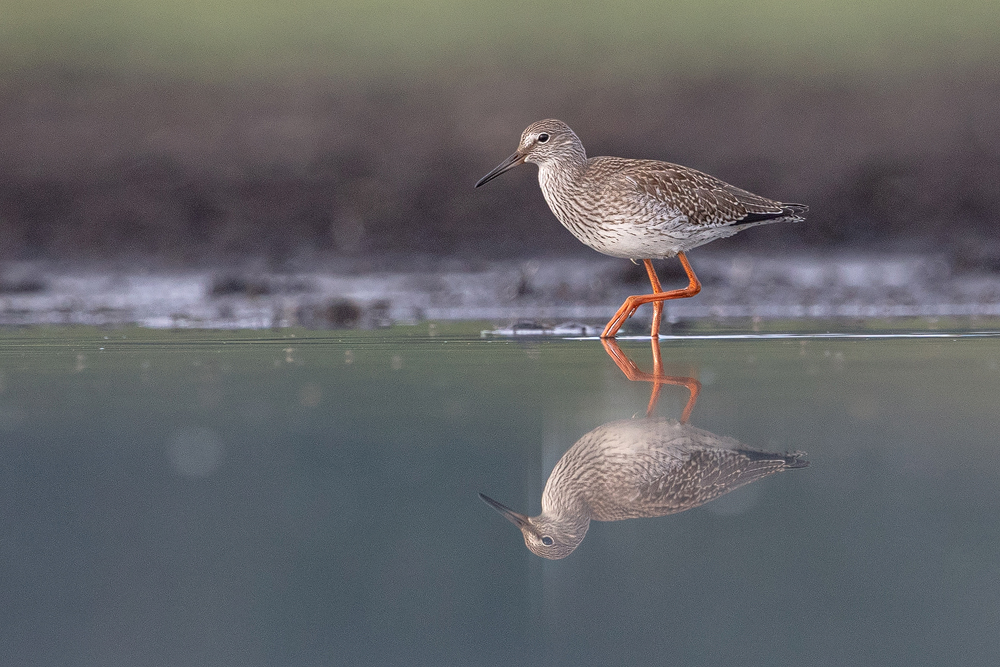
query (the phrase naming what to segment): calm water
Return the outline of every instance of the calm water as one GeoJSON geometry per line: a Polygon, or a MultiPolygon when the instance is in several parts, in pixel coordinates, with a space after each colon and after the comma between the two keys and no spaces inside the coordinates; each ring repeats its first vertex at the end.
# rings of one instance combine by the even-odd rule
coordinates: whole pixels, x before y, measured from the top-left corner
{"type": "MultiPolygon", "coordinates": [[[[661,372],[701,388],[687,425],[751,450],[806,451],[810,467],[779,472],[690,511],[663,517],[592,523],[584,541],[564,560],[546,560],[528,551],[518,529],[478,498],[479,491],[529,516],[538,514],[545,481],[560,457],[587,432],[623,419],[644,420],[654,383],[629,379],[597,340],[488,341],[471,335],[428,337],[426,328],[385,333],[309,334],[49,330],[0,334],[0,665],[630,664],[1000,665],[1000,436],[1000,338],[664,340],[661,372]]],[[[653,416],[680,420],[690,394],[684,385],[662,385],[653,416]]],[[[641,373],[654,371],[650,341],[628,340],[620,348],[641,373]]]]}

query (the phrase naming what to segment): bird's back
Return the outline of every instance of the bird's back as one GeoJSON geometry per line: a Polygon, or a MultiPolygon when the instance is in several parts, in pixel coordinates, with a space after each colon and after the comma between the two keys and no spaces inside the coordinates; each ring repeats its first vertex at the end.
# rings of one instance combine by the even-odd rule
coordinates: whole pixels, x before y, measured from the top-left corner
{"type": "Polygon", "coordinates": [[[558,512],[560,507],[569,508],[575,506],[587,512],[592,520],[610,521],[631,518],[661,516],[695,507],[734,489],[784,469],[808,465],[797,456],[757,451],[746,447],[737,441],[668,419],[640,419],[610,422],[583,436],[563,457],[553,471],[543,494],[543,510],[558,512]]]}
{"type": "Polygon", "coordinates": [[[734,234],[750,226],[786,221],[800,221],[808,207],[797,204],[785,204],[751,193],[697,170],[667,162],[609,157],[588,158],[584,169],[559,169],[542,166],[539,173],[539,181],[547,202],[555,215],[578,239],[602,253],[625,258],[657,258],[670,257],[713,240],[734,234]]]}

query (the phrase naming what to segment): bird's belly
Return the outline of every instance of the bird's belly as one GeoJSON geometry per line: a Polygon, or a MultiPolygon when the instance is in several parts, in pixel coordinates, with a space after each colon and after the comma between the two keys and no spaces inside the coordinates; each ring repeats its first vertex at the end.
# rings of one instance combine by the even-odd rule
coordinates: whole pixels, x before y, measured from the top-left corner
{"type": "Polygon", "coordinates": [[[619,221],[614,219],[582,220],[560,217],[560,222],[578,239],[586,245],[597,251],[610,256],[631,259],[658,259],[672,257],[691,247],[682,232],[682,221],[662,221],[654,220],[647,223],[638,222],[632,219],[619,221]]]}

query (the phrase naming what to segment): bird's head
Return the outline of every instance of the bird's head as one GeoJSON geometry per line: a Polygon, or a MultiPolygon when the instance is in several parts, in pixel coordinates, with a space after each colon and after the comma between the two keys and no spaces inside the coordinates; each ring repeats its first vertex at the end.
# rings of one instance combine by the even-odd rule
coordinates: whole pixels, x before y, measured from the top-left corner
{"type": "Polygon", "coordinates": [[[581,141],[568,125],[556,119],[546,119],[534,123],[527,127],[522,134],[517,151],[477,182],[476,187],[483,185],[503,173],[525,162],[531,162],[541,165],[553,163],[586,161],[586,155],[581,141]]]}
{"type": "Polygon", "coordinates": [[[589,525],[589,519],[584,518],[580,521],[559,521],[543,514],[532,518],[516,512],[496,501],[480,493],[482,499],[521,530],[527,547],[538,556],[553,560],[564,558],[574,551],[583,539],[589,525]]]}

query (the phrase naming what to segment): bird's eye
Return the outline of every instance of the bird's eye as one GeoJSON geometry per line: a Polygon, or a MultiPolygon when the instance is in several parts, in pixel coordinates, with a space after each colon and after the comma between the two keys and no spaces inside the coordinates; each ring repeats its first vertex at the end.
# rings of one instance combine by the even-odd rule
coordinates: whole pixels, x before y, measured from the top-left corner
{"type": "Polygon", "coordinates": [[[547,536],[543,536],[541,539],[542,544],[546,546],[552,546],[553,544],[553,540],[551,537],[547,536]]]}
{"type": "Polygon", "coordinates": [[[549,135],[546,133],[543,133],[539,134],[537,139],[538,143],[546,143],[549,139],[549,135]]]}

